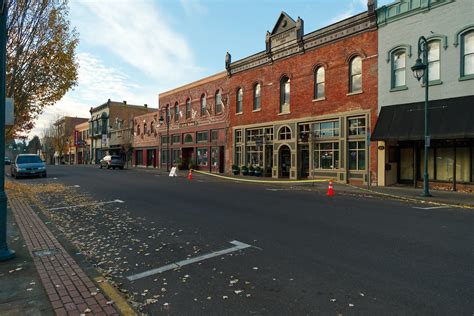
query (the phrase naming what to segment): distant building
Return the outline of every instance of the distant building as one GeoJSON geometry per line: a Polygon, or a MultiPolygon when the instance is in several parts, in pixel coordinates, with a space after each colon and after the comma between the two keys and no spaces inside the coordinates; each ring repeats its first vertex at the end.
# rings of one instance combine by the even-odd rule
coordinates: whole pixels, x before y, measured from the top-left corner
{"type": "Polygon", "coordinates": [[[74,142],[76,149],[76,156],[74,162],[76,164],[90,164],[90,147],[91,141],[89,137],[89,122],[87,121],[77,125],[76,124],[74,138],[74,142]]]}
{"type": "Polygon", "coordinates": [[[473,184],[474,154],[474,0],[406,0],[397,1],[377,9],[378,33],[378,91],[379,119],[372,138],[378,141],[378,185],[382,186],[402,183],[414,185],[421,184],[424,166],[424,115],[425,83],[414,78],[411,69],[418,57],[418,41],[421,35],[428,39],[429,53],[429,128],[430,144],[428,164],[428,171],[431,185],[443,186],[454,189],[459,185],[473,184]]]}
{"type": "Polygon", "coordinates": [[[60,119],[54,123],[55,129],[52,136],[55,150],[54,159],[54,164],[73,164],[75,160],[76,154],[76,147],[74,142],[75,136],[75,126],[81,123],[87,122],[87,118],[82,118],[65,116],[60,119]]]}
{"type": "Polygon", "coordinates": [[[114,127],[127,128],[133,125],[133,117],[143,114],[156,111],[156,109],[151,109],[146,105],[133,105],[129,104],[125,101],[121,102],[116,102],[109,99],[107,102],[96,107],[90,109],[91,117],[89,121],[89,133],[91,140],[91,144],[90,155],[92,163],[98,163],[102,157],[108,154],[126,155],[122,151],[120,144],[115,143],[111,146],[110,141],[111,133],[114,127]]]}

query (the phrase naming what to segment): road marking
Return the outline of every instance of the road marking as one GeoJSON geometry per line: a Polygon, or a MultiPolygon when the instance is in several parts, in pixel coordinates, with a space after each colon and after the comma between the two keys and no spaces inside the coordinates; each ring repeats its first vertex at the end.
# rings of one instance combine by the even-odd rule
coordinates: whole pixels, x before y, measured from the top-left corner
{"type": "Polygon", "coordinates": [[[449,206],[434,206],[432,207],[412,207],[412,208],[425,210],[438,209],[449,208],[449,206]]]}
{"type": "Polygon", "coordinates": [[[270,188],[266,188],[267,191],[274,191],[272,192],[281,191],[286,191],[290,189],[280,189],[270,188]]]}
{"type": "Polygon", "coordinates": [[[112,201],[94,203],[86,204],[71,206],[60,207],[45,209],[48,211],[65,209],[78,208],[78,207],[95,206],[108,204],[117,203],[124,203],[124,201],[117,199],[112,201]]]}
{"type": "Polygon", "coordinates": [[[155,274],[162,273],[166,271],[175,269],[187,265],[201,261],[233,252],[247,248],[251,247],[253,246],[235,240],[233,241],[229,242],[235,246],[230,248],[206,254],[196,257],[180,261],[147,271],[126,277],[130,281],[132,281],[147,277],[155,274]]]}

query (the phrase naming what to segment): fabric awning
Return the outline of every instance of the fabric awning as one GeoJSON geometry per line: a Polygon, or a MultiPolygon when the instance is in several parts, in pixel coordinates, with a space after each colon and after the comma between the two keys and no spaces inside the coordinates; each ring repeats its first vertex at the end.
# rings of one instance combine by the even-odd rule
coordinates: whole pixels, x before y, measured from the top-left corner
{"type": "MultiPolygon", "coordinates": [[[[429,131],[428,135],[433,139],[449,139],[474,138],[474,96],[463,97],[429,101],[428,114],[429,112],[429,131]]],[[[424,140],[424,102],[418,102],[415,103],[387,106],[383,106],[381,110],[371,138],[373,140],[424,140]]]]}

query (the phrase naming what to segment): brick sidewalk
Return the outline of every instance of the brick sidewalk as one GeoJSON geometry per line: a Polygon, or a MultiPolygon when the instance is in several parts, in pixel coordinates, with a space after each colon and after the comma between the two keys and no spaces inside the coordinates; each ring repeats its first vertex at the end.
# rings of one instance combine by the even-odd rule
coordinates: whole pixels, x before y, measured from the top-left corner
{"type": "Polygon", "coordinates": [[[96,286],[73,259],[65,250],[38,216],[31,208],[28,204],[14,197],[9,197],[9,202],[19,228],[24,238],[25,242],[32,257],[45,290],[57,315],[78,315],[88,313],[92,313],[96,315],[120,315],[112,306],[107,304],[107,300],[103,294],[99,293],[96,286]]]}

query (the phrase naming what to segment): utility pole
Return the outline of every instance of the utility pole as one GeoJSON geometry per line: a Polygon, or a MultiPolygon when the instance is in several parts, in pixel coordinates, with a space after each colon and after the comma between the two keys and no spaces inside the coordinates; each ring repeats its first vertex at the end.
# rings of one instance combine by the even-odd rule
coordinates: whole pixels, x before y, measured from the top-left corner
{"type": "MultiPolygon", "coordinates": [[[[6,25],[8,13],[8,9],[7,0],[3,0],[1,9],[0,30],[0,110],[0,157],[5,157],[5,124],[6,90],[6,50],[7,32],[6,25]]],[[[7,240],[7,198],[4,187],[5,183],[5,175],[4,166],[0,170],[0,261],[5,261],[15,257],[15,252],[8,247],[7,240]]]]}

